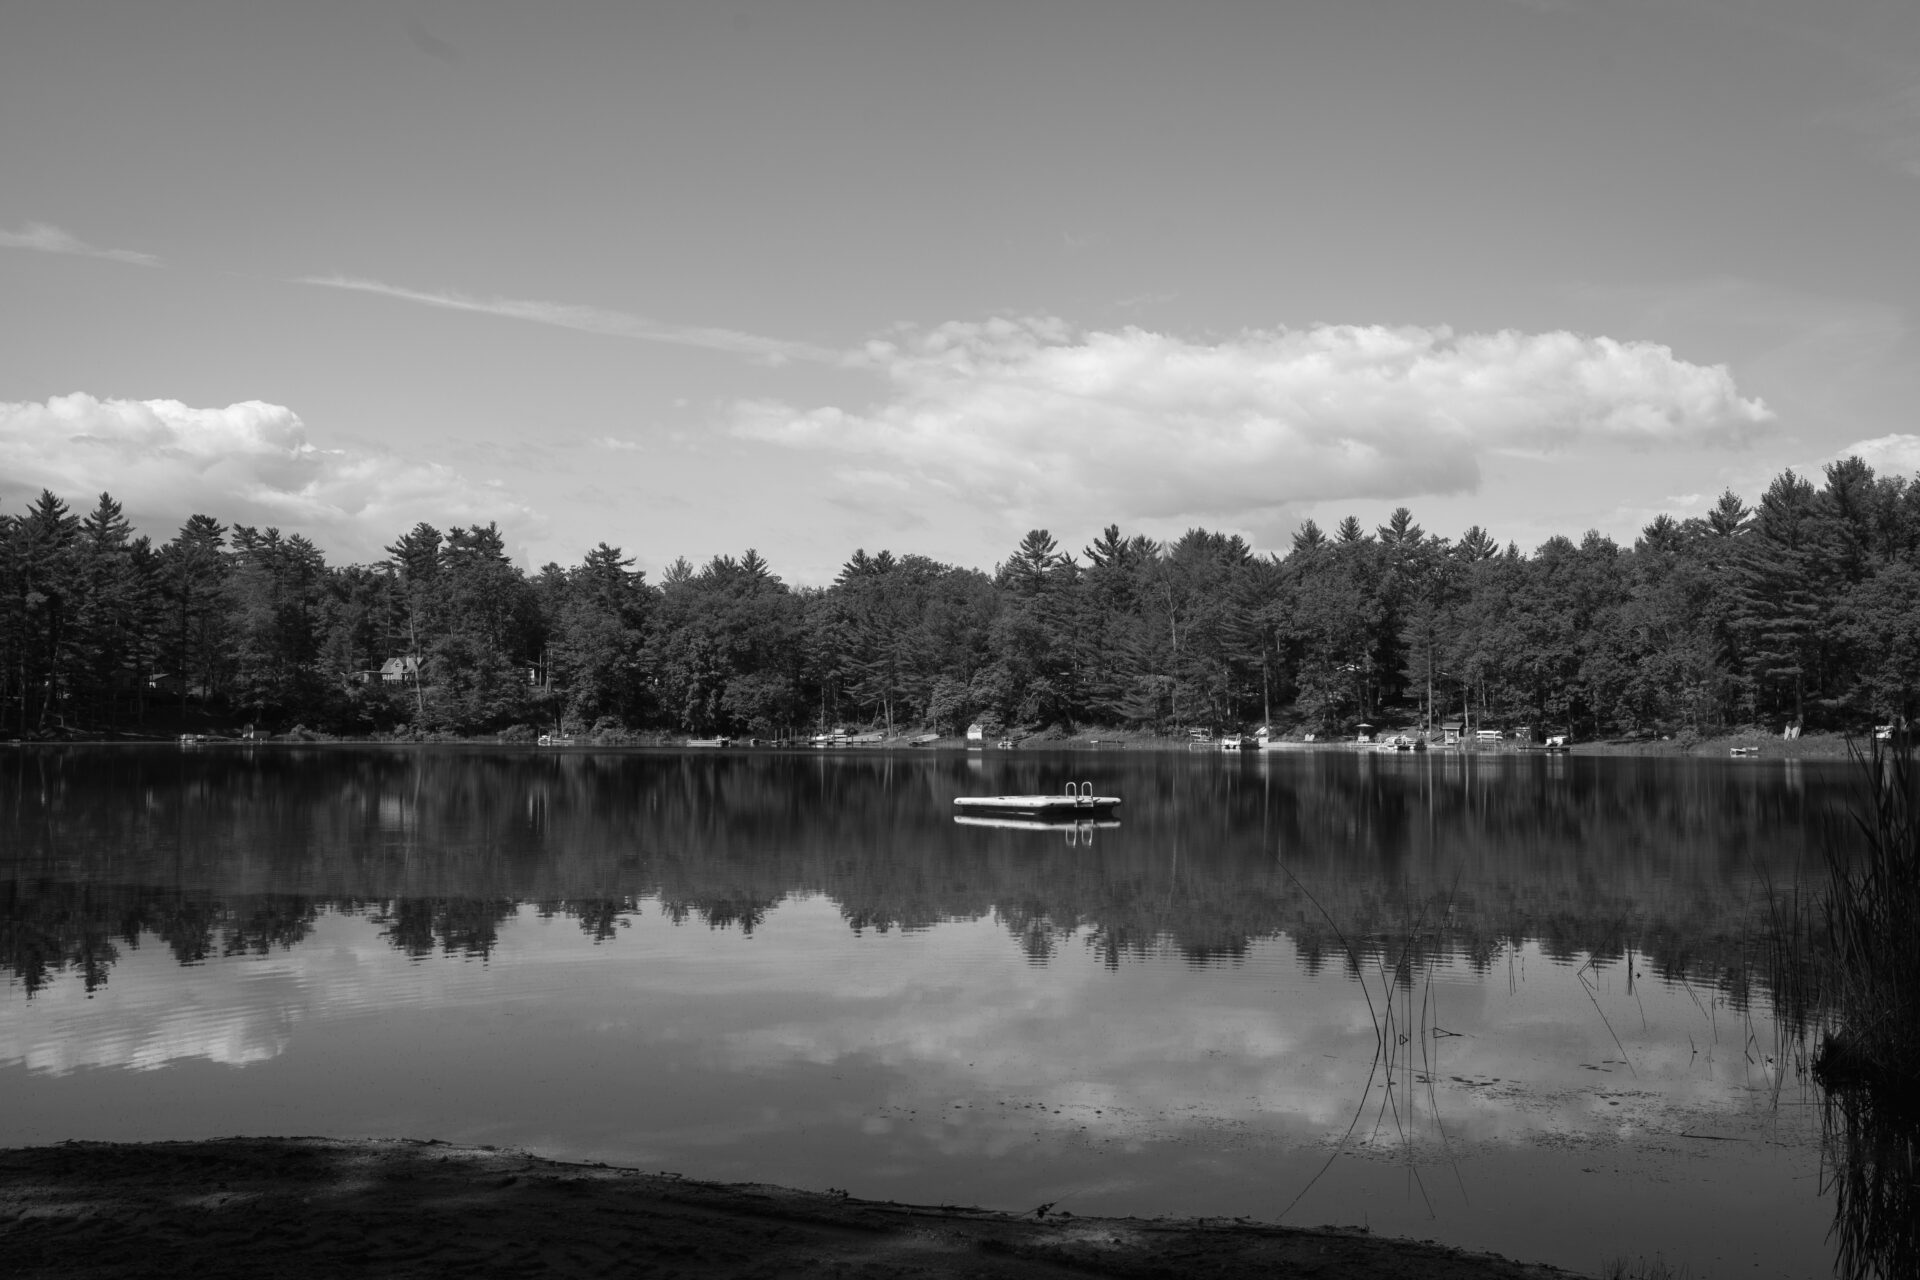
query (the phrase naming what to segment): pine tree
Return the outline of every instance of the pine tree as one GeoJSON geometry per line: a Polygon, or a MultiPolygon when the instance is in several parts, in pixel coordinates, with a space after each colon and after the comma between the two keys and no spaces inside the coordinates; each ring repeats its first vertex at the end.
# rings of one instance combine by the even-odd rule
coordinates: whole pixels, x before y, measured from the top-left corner
{"type": "Polygon", "coordinates": [[[1816,540],[1815,492],[1812,484],[1789,469],[1776,478],[1764,495],[1753,519],[1753,535],[1741,541],[1742,552],[1730,563],[1735,593],[1735,626],[1742,640],[1742,655],[1758,713],[1769,709],[1768,691],[1787,698],[1793,723],[1804,724],[1810,687],[1815,683],[1823,620],[1827,612],[1820,587],[1821,567],[1816,540]]]}
{"type": "Polygon", "coordinates": [[[1724,538],[1737,537],[1748,529],[1752,514],[1741,499],[1730,489],[1726,489],[1706,518],[1713,535],[1724,538]]]}
{"type": "Polygon", "coordinates": [[[82,604],[77,587],[79,520],[70,514],[66,503],[45,489],[26,512],[11,522],[7,537],[9,569],[8,631],[19,711],[18,726],[23,735],[46,731],[56,721],[65,721],[64,711],[81,661],[77,623],[82,604]]]}
{"type": "Polygon", "coordinates": [[[103,492],[93,512],[81,521],[78,552],[79,625],[82,636],[85,698],[93,723],[106,727],[117,723],[120,695],[131,691],[136,708],[144,689],[154,637],[152,632],[153,586],[137,564],[131,526],[119,503],[103,492]]]}
{"type": "Polygon", "coordinates": [[[1464,564],[1472,564],[1493,558],[1498,554],[1498,546],[1494,539],[1477,524],[1468,528],[1453,548],[1455,556],[1464,564]]]}
{"type": "Polygon", "coordinates": [[[441,554],[444,540],[439,530],[423,521],[385,550],[389,558],[381,564],[396,588],[392,596],[400,611],[391,629],[383,660],[402,659],[401,678],[413,685],[416,729],[424,724],[426,716],[422,665],[428,645],[438,638],[442,630],[441,554]],[[397,644],[403,651],[392,652],[397,644]]]}

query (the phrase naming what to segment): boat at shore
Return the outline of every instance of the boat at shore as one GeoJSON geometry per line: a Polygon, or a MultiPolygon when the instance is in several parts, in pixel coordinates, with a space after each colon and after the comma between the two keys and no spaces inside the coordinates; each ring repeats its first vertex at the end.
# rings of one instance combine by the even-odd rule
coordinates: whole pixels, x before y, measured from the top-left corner
{"type": "Polygon", "coordinates": [[[954,804],[957,817],[990,817],[1053,821],[1069,821],[1110,816],[1122,802],[1118,796],[1094,796],[1091,782],[1078,784],[1068,783],[1062,795],[1018,795],[955,797],[954,804]]]}

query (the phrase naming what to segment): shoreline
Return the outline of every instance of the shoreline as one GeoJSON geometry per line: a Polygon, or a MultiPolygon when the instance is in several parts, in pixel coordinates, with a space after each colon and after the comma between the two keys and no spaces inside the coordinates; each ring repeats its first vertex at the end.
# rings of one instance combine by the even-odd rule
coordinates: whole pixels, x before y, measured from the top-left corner
{"type": "MultiPolygon", "coordinates": [[[[1179,738],[1125,730],[1056,736],[1029,736],[1013,740],[1012,747],[971,748],[958,736],[927,741],[909,734],[821,749],[804,740],[741,740],[720,748],[679,735],[620,735],[618,739],[598,740],[587,736],[554,746],[498,736],[444,737],[338,736],[309,733],[265,735],[253,739],[209,734],[185,744],[175,735],[85,736],[0,741],[0,747],[20,748],[90,746],[273,747],[328,746],[419,747],[448,746],[487,747],[546,752],[605,750],[664,750],[703,754],[770,751],[795,752],[818,750],[845,752],[897,751],[934,754],[980,751],[986,756],[1039,751],[1223,754],[1179,738]]],[[[1852,750],[1866,752],[1871,740],[1838,733],[1817,733],[1794,739],[1748,731],[1697,738],[1623,738],[1573,742],[1565,754],[1577,756],[1621,756],[1729,758],[1736,748],[1759,759],[1847,761],[1852,750]]],[[[1252,747],[1239,755],[1334,753],[1359,754],[1402,754],[1379,751],[1378,744],[1345,740],[1313,741],[1277,740],[1263,751],[1252,747]]],[[[1540,746],[1505,743],[1436,747],[1424,754],[1439,756],[1536,756],[1545,754],[1540,746]]]]}
{"type": "Polygon", "coordinates": [[[301,1277],[553,1276],[812,1277],[855,1275],[881,1280],[1098,1275],[1128,1278],[1204,1274],[1230,1280],[1309,1273],[1339,1280],[1570,1280],[1577,1272],[1347,1227],[1290,1227],[1249,1219],[1095,1218],[1038,1208],[1019,1214],[952,1205],[914,1205],[759,1184],[719,1184],[601,1164],[553,1161],[518,1151],[420,1140],[289,1137],[142,1143],[74,1142],[0,1150],[0,1273],[18,1277],[100,1278],[158,1274],[301,1277]]]}

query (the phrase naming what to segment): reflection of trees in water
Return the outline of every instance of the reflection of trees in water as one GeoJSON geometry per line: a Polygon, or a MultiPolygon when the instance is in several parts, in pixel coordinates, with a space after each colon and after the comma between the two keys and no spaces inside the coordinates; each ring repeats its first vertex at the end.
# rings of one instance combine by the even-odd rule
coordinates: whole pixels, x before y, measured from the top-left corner
{"type": "Polygon", "coordinates": [[[143,930],[161,938],[183,962],[297,941],[321,907],[370,911],[406,953],[488,955],[515,902],[578,919],[587,935],[605,941],[650,898],[674,921],[753,931],[791,894],[827,895],[853,930],[920,929],[951,919],[996,919],[1037,963],[1080,944],[1109,964],[1167,950],[1200,964],[1237,959],[1258,939],[1289,936],[1308,970],[1350,962],[1328,936],[1328,917],[1364,958],[1410,941],[1409,964],[1454,957],[1483,971],[1532,939],[1554,957],[1622,964],[1631,951],[1658,975],[1714,985],[1736,996],[1767,917],[1754,866],[1789,884],[1825,795],[1806,778],[1670,760],[1553,761],[1432,755],[1415,760],[1334,754],[1240,762],[1172,756],[993,756],[974,771],[959,757],[861,753],[706,755],[303,748],[242,753],[78,748],[12,753],[0,767],[0,821],[20,854],[6,892],[7,965],[22,976],[78,968],[96,982],[143,930]],[[1123,825],[1083,847],[1049,833],[981,831],[950,822],[954,794],[1053,790],[1086,775],[1124,796],[1123,825]]]}
{"type": "Polygon", "coordinates": [[[201,963],[211,955],[264,954],[275,947],[289,948],[306,937],[324,904],[286,894],[219,899],[200,891],[155,888],[147,885],[78,883],[53,879],[0,882],[0,964],[15,975],[31,997],[62,972],[76,972],[89,993],[105,985],[122,946],[136,948],[147,934],[157,938],[183,966],[201,963]]]}
{"type": "MultiPolygon", "coordinates": [[[[381,935],[406,954],[420,959],[436,952],[485,959],[498,943],[500,925],[516,914],[520,903],[511,898],[401,898],[370,902],[354,898],[324,899],[272,894],[219,898],[198,890],[164,889],[146,885],[102,885],[48,880],[0,884],[0,967],[12,972],[31,997],[64,972],[77,973],[88,993],[104,986],[123,948],[138,948],[148,936],[163,944],[181,965],[196,965],[214,956],[259,955],[292,948],[307,938],[322,911],[363,914],[382,927],[381,935]]],[[[576,917],[591,937],[612,938],[619,918],[639,909],[637,899],[543,903],[546,913],[576,917]]]]}
{"type": "Polygon", "coordinates": [[[424,958],[438,950],[444,954],[478,958],[489,957],[497,942],[499,925],[515,914],[518,904],[511,899],[441,898],[402,898],[380,905],[369,918],[384,926],[382,933],[395,947],[415,958],[424,958]]]}
{"type": "Polygon", "coordinates": [[[748,937],[764,922],[768,911],[778,904],[778,897],[758,897],[730,895],[699,900],[675,898],[661,900],[663,913],[677,925],[693,919],[703,920],[712,930],[737,927],[748,937]]]}
{"type": "Polygon", "coordinates": [[[1833,1236],[1837,1249],[1836,1274],[1852,1278],[1920,1276],[1920,1126],[1920,1105],[1908,1090],[1897,1091],[1877,1083],[1830,1084],[1824,1091],[1823,1118],[1829,1165],[1824,1189],[1836,1194],[1836,1215],[1833,1236]]]}
{"type": "Polygon", "coordinates": [[[629,897],[600,897],[571,902],[563,900],[538,903],[539,914],[544,918],[567,916],[576,920],[583,931],[597,943],[610,941],[617,937],[620,930],[628,926],[631,917],[641,909],[639,900],[629,897]]]}

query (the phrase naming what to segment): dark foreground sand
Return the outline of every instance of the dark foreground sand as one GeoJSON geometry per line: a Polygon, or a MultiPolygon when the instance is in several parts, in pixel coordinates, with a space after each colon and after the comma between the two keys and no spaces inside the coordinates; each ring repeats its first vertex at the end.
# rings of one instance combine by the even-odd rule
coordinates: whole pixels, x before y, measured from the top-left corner
{"type": "Polygon", "coordinates": [[[1348,1230],[1284,1228],[1235,1220],[1096,1219],[1057,1214],[1016,1216],[957,1207],[884,1203],[756,1185],[717,1185],[605,1166],[565,1164],[511,1152],[420,1142],[288,1138],[145,1144],[70,1143],[0,1152],[0,1276],[10,1277],[388,1277],[838,1277],[903,1280],[933,1277],[1298,1277],[1458,1280],[1467,1277],[1567,1277],[1561,1270],[1348,1230]]]}

